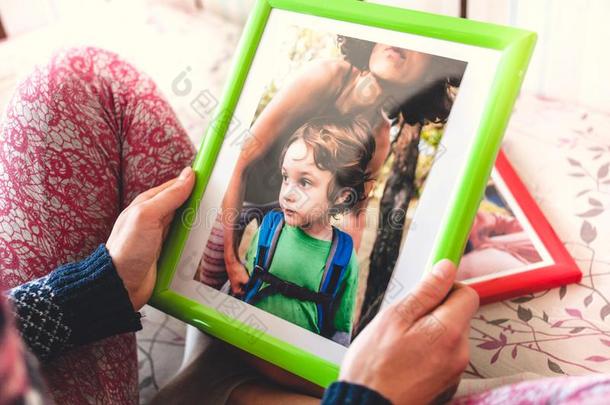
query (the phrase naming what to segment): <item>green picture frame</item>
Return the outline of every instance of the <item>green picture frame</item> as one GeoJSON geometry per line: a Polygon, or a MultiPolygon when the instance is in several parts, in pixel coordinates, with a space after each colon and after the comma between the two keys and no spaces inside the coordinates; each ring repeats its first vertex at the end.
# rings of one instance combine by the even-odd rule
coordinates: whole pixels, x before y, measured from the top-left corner
{"type": "Polygon", "coordinates": [[[464,44],[494,50],[500,53],[500,58],[481,118],[475,142],[470,146],[466,165],[449,203],[450,209],[444,214],[442,230],[436,240],[429,264],[444,258],[459,262],[477,208],[497,153],[536,41],[536,34],[524,30],[462,19],[419,12],[351,0],[259,0],[252,11],[241,38],[227,84],[221,97],[213,123],[208,129],[193,165],[196,176],[196,183],[191,197],[176,214],[159,261],[157,281],[151,305],[208,333],[323,387],[329,385],[338,376],[338,365],[303,350],[240,321],[229,319],[222,313],[171,290],[170,285],[191,229],[184,219],[196,212],[213,170],[233,113],[236,107],[272,9],[284,10],[464,44]]]}

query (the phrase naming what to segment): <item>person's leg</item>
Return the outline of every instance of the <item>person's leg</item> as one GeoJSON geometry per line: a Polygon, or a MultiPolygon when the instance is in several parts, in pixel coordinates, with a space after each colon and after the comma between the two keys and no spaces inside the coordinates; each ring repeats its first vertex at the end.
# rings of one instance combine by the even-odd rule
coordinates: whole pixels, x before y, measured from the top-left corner
{"type": "MultiPolygon", "coordinates": [[[[82,259],[107,239],[118,214],[138,194],[175,176],[192,160],[194,149],[172,110],[150,79],[112,53],[94,48],[65,50],[55,55],[47,66],[37,69],[19,86],[0,123],[0,283],[9,288],[48,273],[62,263],[82,259]]],[[[44,366],[44,372],[56,403],[136,403],[138,396],[136,349],[134,333],[110,338],[72,351],[44,366]]]]}
{"type": "Polygon", "coordinates": [[[283,388],[282,386],[265,381],[255,381],[251,382],[247,382],[237,387],[232,391],[226,405],[281,405],[285,404],[298,405],[311,405],[320,403],[320,398],[303,394],[283,388]]]}
{"type": "Polygon", "coordinates": [[[319,403],[321,394],[317,396],[311,396],[283,386],[268,379],[251,366],[236,349],[216,339],[212,339],[202,352],[183,369],[166,385],[153,398],[150,405],[162,405],[166,404],[183,405],[195,404],[204,405],[242,404],[308,404],[319,403]]]}
{"type": "Polygon", "coordinates": [[[258,375],[251,367],[239,359],[227,345],[220,341],[213,338],[198,355],[170,381],[160,389],[151,401],[149,405],[163,405],[167,404],[180,405],[196,404],[201,405],[219,405],[226,404],[231,394],[235,388],[247,382],[261,380],[262,376],[258,375]]]}

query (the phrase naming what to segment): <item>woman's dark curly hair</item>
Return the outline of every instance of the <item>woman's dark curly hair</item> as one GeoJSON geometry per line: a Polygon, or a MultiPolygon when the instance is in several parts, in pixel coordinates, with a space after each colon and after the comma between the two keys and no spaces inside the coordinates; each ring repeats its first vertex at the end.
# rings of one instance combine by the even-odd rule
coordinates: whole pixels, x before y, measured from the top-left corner
{"type": "MultiPolygon", "coordinates": [[[[432,59],[423,79],[425,83],[420,92],[385,112],[390,116],[395,116],[402,111],[403,118],[410,124],[430,122],[437,123],[445,123],[448,117],[453,103],[450,93],[450,87],[459,88],[467,63],[439,56],[431,55],[432,59]]],[[[337,44],[345,60],[355,67],[362,71],[369,71],[369,61],[373,48],[377,43],[340,35],[337,38],[337,44]]]]}

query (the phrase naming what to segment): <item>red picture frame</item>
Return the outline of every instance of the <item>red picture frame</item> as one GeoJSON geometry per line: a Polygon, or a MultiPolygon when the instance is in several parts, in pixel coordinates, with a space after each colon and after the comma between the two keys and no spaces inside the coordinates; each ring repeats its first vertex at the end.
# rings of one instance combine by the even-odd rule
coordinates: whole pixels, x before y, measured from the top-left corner
{"type": "Polygon", "coordinates": [[[581,281],[582,273],[556,234],[553,229],[502,151],[500,151],[495,164],[495,168],[505,185],[513,200],[521,211],[547,252],[552,262],[532,269],[505,275],[506,271],[500,272],[483,281],[470,282],[464,279],[464,283],[474,288],[480,296],[481,304],[485,304],[512,298],[581,281]]]}

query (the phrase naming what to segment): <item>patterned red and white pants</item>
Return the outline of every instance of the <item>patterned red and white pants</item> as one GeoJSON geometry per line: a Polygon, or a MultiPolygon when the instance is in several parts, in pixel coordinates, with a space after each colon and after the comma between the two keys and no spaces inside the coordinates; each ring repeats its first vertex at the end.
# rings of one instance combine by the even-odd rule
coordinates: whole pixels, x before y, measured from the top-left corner
{"type": "MultiPolygon", "coordinates": [[[[0,284],[9,288],[45,275],[61,264],[85,258],[100,243],[105,242],[119,213],[138,194],[175,176],[192,161],[195,150],[168,103],[160,94],[152,80],[112,53],[94,48],[80,48],[57,52],[48,65],[37,69],[20,84],[0,122],[0,284]]],[[[137,353],[134,333],[109,338],[71,351],[42,368],[55,401],[60,404],[103,403],[138,403],[137,353]]]]}

